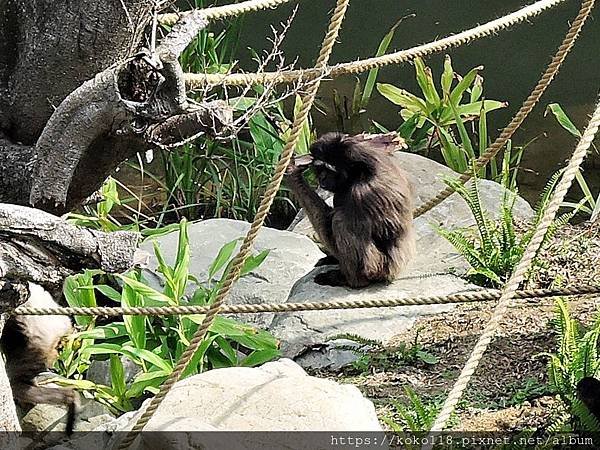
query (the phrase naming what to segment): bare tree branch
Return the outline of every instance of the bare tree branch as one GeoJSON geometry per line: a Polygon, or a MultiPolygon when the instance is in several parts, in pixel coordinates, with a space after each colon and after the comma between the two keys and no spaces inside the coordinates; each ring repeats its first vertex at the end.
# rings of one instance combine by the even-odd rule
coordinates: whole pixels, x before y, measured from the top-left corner
{"type": "Polygon", "coordinates": [[[139,237],[138,233],[128,232],[107,233],[71,225],[60,218],[36,209],[16,205],[0,204],[0,279],[22,282],[31,281],[44,286],[53,291],[61,287],[64,278],[78,272],[83,268],[99,268],[107,272],[122,272],[132,267],[139,237]]]}

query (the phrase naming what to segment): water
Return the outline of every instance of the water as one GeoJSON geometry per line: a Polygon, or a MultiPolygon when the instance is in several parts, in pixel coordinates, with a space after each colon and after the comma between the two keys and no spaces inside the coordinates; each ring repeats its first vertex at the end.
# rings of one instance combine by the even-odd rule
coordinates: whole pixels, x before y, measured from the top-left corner
{"type": "MultiPolygon", "coordinates": [[[[490,134],[505,126],[535,84],[566,33],[569,24],[576,14],[581,2],[569,1],[543,13],[529,23],[518,25],[497,35],[449,51],[456,71],[463,74],[476,65],[484,65],[485,98],[509,101],[509,108],[489,114],[488,120],[490,134]]],[[[398,19],[415,13],[398,27],[390,51],[403,49],[473,27],[521,8],[524,0],[485,1],[481,0],[406,0],[352,0],[331,63],[335,63],[373,56],[382,37],[398,19]]],[[[538,136],[538,140],[526,149],[520,181],[520,192],[530,201],[534,201],[549,177],[564,164],[577,141],[558,126],[552,117],[543,117],[546,106],[554,101],[560,103],[581,130],[593,108],[600,86],[600,61],[598,47],[600,40],[600,24],[591,17],[586,24],[580,37],[556,79],[513,140],[518,146],[538,136]]],[[[299,1],[299,9],[283,48],[289,61],[298,58],[297,67],[310,67],[314,62],[334,1],[299,1]]],[[[284,6],[275,11],[264,11],[248,14],[245,20],[240,55],[242,67],[250,70],[253,66],[245,48],[268,49],[269,25],[284,21],[291,14],[292,6],[284,6]]],[[[375,92],[368,109],[368,117],[394,129],[401,123],[396,107],[375,92]]],[[[405,65],[382,68],[378,81],[391,83],[418,94],[412,65],[405,65]]],[[[333,89],[351,97],[355,78],[347,75],[323,84],[318,98],[330,108],[333,89]]],[[[600,160],[596,152],[585,164],[585,175],[596,194],[600,189],[600,160]]],[[[319,133],[335,129],[335,119],[331,114],[313,113],[315,125],[319,133]]],[[[441,71],[444,54],[439,54],[426,59],[437,77],[441,71]]],[[[580,198],[580,193],[573,190],[571,198],[580,198]]]]}

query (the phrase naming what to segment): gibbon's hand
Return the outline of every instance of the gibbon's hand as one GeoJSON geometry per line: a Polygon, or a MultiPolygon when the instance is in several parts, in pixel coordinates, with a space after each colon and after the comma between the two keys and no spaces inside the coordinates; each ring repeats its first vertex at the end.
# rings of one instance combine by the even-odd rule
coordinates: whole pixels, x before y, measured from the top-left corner
{"type": "Polygon", "coordinates": [[[299,174],[305,171],[313,162],[313,157],[309,154],[299,156],[294,156],[291,160],[286,170],[285,175],[290,176],[295,174],[299,174]]]}

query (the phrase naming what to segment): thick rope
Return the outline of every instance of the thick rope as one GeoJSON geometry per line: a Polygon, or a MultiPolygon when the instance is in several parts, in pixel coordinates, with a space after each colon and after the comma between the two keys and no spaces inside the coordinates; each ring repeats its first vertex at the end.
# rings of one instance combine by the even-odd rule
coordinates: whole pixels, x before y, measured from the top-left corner
{"type": "Polygon", "coordinates": [[[245,2],[225,5],[216,7],[205,8],[200,10],[192,10],[179,13],[160,14],[158,18],[160,23],[166,25],[173,25],[181,18],[192,13],[199,11],[205,16],[207,20],[219,20],[247,13],[264,9],[274,8],[282,4],[288,3],[293,0],[250,0],[245,2]]]}
{"type": "MultiPolygon", "coordinates": [[[[474,348],[468,360],[446,400],[438,416],[431,429],[432,433],[442,431],[455,408],[497,330],[510,302],[514,297],[520,283],[525,280],[525,276],[541,245],[549,227],[552,223],[592,143],[600,125],[600,99],[591,119],[566,168],[552,196],[549,204],[535,232],[514,272],[504,287],[502,295],[491,318],[474,348]]],[[[430,445],[422,448],[431,449],[430,445]]]]}
{"type": "MultiPolygon", "coordinates": [[[[320,79],[316,79],[307,89],[306,93],[302,97],[302,107],[294,119],[291,132],[274,172],[273,176],[266,190],[256,215],[238,253],[232,261],[232,266],[225,279],[214,301],[201,324],[167,380],[163,384],[156,396],[152,398],[147,408],[121,443],[119,450],[127,449],[148,422],[162,401],[173,386],[178,380],[202,342],[208,330],[212,324],[232,286],[239,277],[243,264],[250,253],[253,244],[268,214],[271,205],[280,187],[286,169],[289,164],[296,146],[303,126],[308,117],[320,85],[320,79]]],[[[326,67],[346,12],[350,0],[337,0],[336,5],[315,66],[320,70],[326,67]]]]}
{"type": "MultiPolygon", "coordinates": [[[[506,144],[533,109],[558,72],[563,62],[573,46],[585,22],[594,6],[595,0],[584,0],[575,19],[571,25],[564,39],[541,78],[516,114],[494,142],[481,156],[474,161],[475,171],[483,167],[491,161],[506,144]]],[[[454,189],[450,185],[434,197],[420,205],[414,212],[414,217],[418,217],[439,204],[454,193],[454,189]]],[[[472,169],[460,175],[459,181],[463,184],[470,180],[473,174],[472,169]]]]}
{"type": "Polygon", "coordinates": [[[425,57],[432,54],[437,53],[489,36],[534,17],[566,0],[542,0],[500,18],[451,36],[405,50],[362,60],[338,64],[321,70],[313,69],[304,69],[274,72],[227,74],[203,74],[185,73],[186,84],[190,90],[207,85],[218,85],[222,84],[239,86],[256,84],[277,83],[293,83],[300,80],[305,81],[320,77],[324,73],[332,77],[359,73],[393,64],[399,64],[407,62],[419,57],[425,57]]]}
{"type": "MultiPolygon", "coordinates": [[[[484,290],[441,296],[418,296],[405,298],[340,300],[324,302],[287,303],[277,304],[267,303],[236,305],[223,305],[220,310],[220,314],[251,314],[271,312],[275,313],[345,309],[372,308],[444,304],[467,303],[498,300],[501,295],[501,290],[484,290]]],[[[107,316],[114,317],[124,315],[141,315],[158,316],[204,314],[208,313],[210,306],[194,306],[136,307],[17,307],[10,313],[16,315],[68,315],[107,316]]],[[[579,296],[600,295],[600,286],[582,286],[551,289],[538,289],[520,290],[515,293],[515,298],[522,299],[536,299],[569,296],[579,296]]]]}

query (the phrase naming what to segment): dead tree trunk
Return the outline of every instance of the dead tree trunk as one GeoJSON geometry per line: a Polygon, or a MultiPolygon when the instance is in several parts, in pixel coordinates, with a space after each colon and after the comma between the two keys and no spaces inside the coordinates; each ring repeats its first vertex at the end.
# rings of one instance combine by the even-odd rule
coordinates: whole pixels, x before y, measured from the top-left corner
{"type": "MultiPolygon", "coordinates": [[[[144,48],[146,30],[151,20],[156,0],[0,0],[0,282],[24,286],[27,281],[34,281],[50,289],[59,289],[65,277],[84,268],[100,267],[110,272],[130,268],[138,237],[128,233],[104,234],[67,225],[57,217],[41,211],[62,214],[76,207],[101,186],[106,177],[123,161],[139,152],[156,146],[169,145],[199,133],[216,134],[232,122],[232,111],[221,102],[199,103],[188,100],[178,56],[207,23],[201,13],[190,14],[173,27],[153,53],[144,48]],[[14,205],[34,206],[39,210],[14,205]]],[[[0,366],[0,402],[8,408],[0,407],[0,430],[17,428],[9,389],[0,366]]],[[[0,306],[8,301],[8,292],[0,292],[0,306]]]]}
{"type": "Polygon", "coordinates": [[[144,32],[150,22],[153,0],[82,0],[75,2],[68,0],[0,0],[0,202],[30,205],[55,213],[70,211],[96,190],[117,165],[138,152],[203,131],[214,134],[232,118],[230,112],[222,103],[198,104],[188,101],[178,57],[190,41],[208,23],[198,14],[190,14],[165,37],[153,55],[142,48],[144,32]]]}

